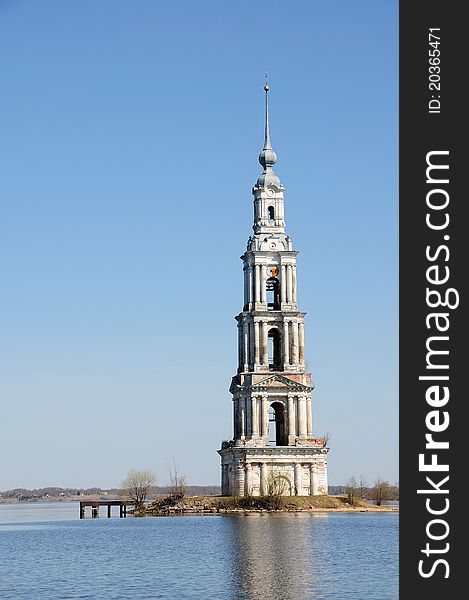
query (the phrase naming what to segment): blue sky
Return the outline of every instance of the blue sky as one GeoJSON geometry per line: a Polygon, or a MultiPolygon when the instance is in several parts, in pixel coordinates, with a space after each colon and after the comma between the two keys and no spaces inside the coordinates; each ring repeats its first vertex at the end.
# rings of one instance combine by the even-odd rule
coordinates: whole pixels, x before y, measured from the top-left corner
{"type": "Polygon", "coordinates": [[[20,486],[118,486],[129,468],[154,468],[161,484],[168,480],[167,467],[174,458],[191,483],[219,483],[219,445],[231,435],[231,399],[228,388],[237,365],[235,314],[242,309],[242,253],[252,225],[252,186],[262,170],[256,159],[263,144],[264,72],[270,71],[271,142],[279,157],[275,168],[286,188],[286,227],[298,252],[298,290],[300,306],[306,313],[306,358],[316,384],[313,399],[314,433],[331,432],[330,484],[339,484],[362,473],[370,483],[378,475],[393,482],[398,479],[397,256],[397,2],[389,0],[272,2],[264,3],[113,1],[0,0],[1,131],[0,236],[0,399],[0,490],[20,486]]]}

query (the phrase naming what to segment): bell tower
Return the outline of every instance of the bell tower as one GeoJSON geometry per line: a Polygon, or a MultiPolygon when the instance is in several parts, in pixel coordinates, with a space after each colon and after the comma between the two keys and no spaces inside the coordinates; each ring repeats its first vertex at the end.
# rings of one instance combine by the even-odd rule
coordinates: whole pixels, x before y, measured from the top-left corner
{"type": "Polygon", "coordinates": [[[244,302],[242,311],[235,317],[238,325],[238,369],[230,388],[233,398],[233,440],[223,442],[220,450],[222,474],[222,495],[263,495],[273,485],[285,495],[310,495],[327,494],[327,455],[329,450],[324,441],[313,436],[311,396],[314,387],[304,361],[304,313],[299,310],[297,300],[297,275],[296,264],[297,252],[293,249],[291,237],[285,233],[284,187],[273,169],[278,157],[271,147],[269,118],[269,84],[265,84],[265,127],[264,146],[259,156],[263,172],[252,189],[254,200],[254,214],[253,233],[248,239],[246,251],[242,256],[244,279],[244,302]]]}

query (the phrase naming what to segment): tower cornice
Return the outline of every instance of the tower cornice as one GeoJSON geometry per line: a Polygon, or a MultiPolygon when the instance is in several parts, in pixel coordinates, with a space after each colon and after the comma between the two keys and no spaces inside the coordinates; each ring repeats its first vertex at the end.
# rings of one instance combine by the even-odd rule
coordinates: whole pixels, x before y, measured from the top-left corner
{"type": "Polygon", "coordinates": [[[251,310],[242,311],[233,318],[238,322],[244,318],[252,316],[254,320],[259,320],[263,321],[267,320],[270,322],[282,322],[289,319],[296,318],[304,319],[307,314],[307,312],[302,311],[285,309],[277,311],[261,310],[256,310],[251,310]]]}
{"type": "Polygon", "coordinates": [[[247,250],[244,254],[240,256],[240,259],[244,261],[248,257],[263,257],[261,258],[273,257],[288,258],[295,257],[300,253],[295,250],[276,250],[247,250]]]}

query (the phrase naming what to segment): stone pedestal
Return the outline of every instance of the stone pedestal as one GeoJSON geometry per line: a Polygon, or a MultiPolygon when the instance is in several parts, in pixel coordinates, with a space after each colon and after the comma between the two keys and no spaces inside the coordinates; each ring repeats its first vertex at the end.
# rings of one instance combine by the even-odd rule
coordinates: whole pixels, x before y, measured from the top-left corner
{"type": "Polygon", "coordinates": [[[222,471],[225,474],[222,481],[222,495],[236,495],[240,496],[249,495],[258,496],[267,494],[267,486],[275,479],[283,489],[282,495],[305,495],[305,488],[310,495],[320,495],[328,493],[327,469],[327,448],[319,447],[302,448],[298,447],[289,447],[239,448],[228,445],[217,452],[221,455],[222,471]]]}

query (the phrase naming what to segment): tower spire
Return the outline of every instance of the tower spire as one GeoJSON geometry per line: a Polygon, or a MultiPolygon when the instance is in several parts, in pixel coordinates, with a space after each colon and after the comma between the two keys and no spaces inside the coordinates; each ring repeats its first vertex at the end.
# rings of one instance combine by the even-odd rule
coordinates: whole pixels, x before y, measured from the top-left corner
{"type": "Polygon", "coordinates": [[[266,99],[265,104],[266,102],[265,117],[265,135],[264,150],[272,150],[270,138],[269,115],[268,94],[269,90],[268,79],[268,73],[266,72],[265,76],[266,82],[264,88],[266,95],[266,99]]]}
{"type": "Polygon", "coordinates": [[[281,184],[279,179],[272,169],[277,160],[277,156],[272,147],[270,137],[269,110],[269,92],[270,88],[268,82],[268,75],[266,72],[266,82],[264,88],[266,96],[265,97],[265,131],[264,146],[262,151],[259,156],[259,162],[264,169],[263,173],[257,181],[257,186],[262,188],[267,187],[270,183],[280,188],[281,184]]]}

